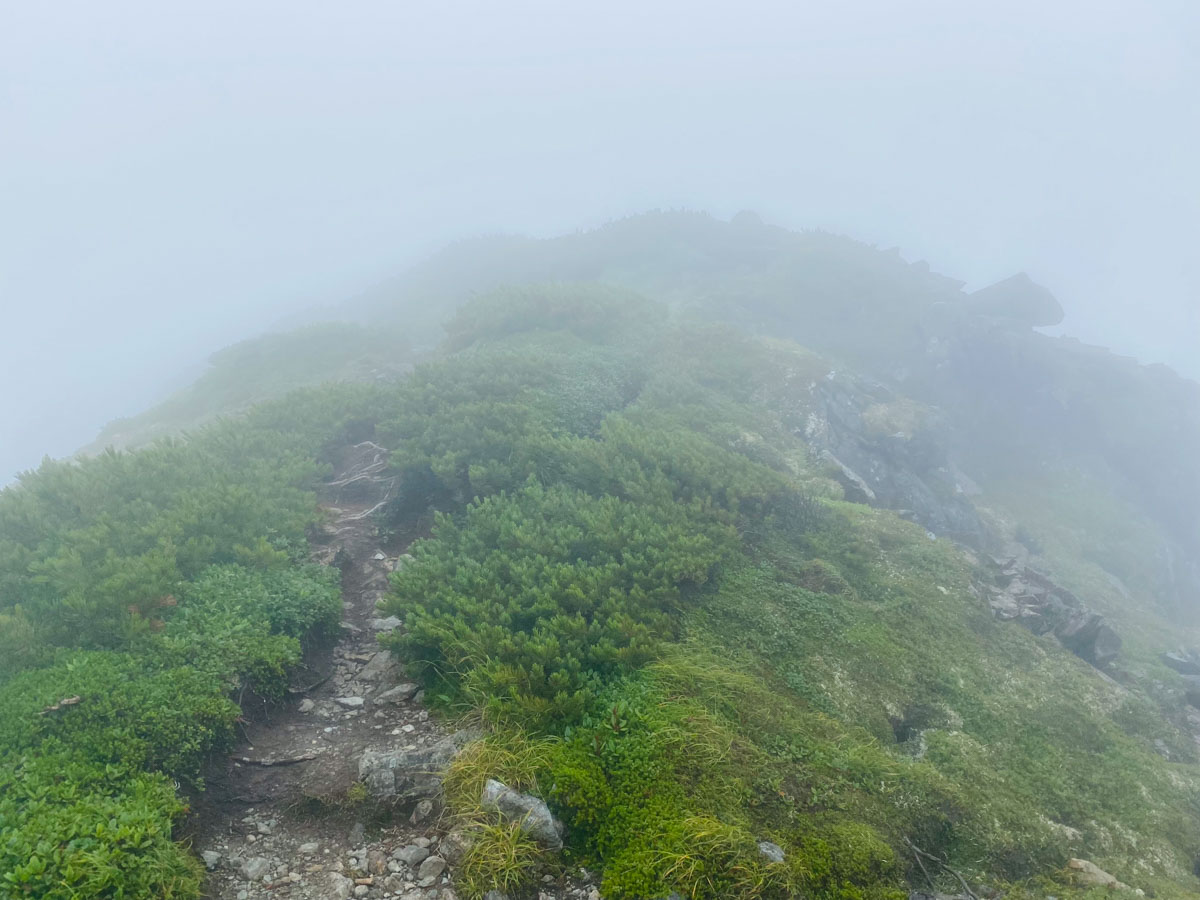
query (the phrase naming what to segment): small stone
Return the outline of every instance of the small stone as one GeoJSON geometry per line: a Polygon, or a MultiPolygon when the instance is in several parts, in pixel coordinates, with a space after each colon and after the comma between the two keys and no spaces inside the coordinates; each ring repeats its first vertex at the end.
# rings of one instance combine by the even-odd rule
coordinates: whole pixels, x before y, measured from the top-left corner
{"type": "Polygon", "coordinates": [[[298,711],[301,713],[307,713],[312,711],[315,707],[315,702],[310,698],[306,698],[298,705],[298,711]]]}
{"type": "Polygon", "coordinates": [[[483,900],[509,900],[508,895],[501,891],[494,889],[484,894],[483,900]]]}
{"type": "Polygon", "coordinates": [[[249,893],[246,889],[242,889],[238,891],[236,896],[238,900],[248,900],[249,893]]]}
{"type": "Polygon", "coordinates": [[[426,848],[430,847],[433,842],[428,838],[423,836],[414,839],[413,843],[419,847],[426,848]]]}
{"type": "Polygon", "coordinates": [[[423,883],[426,879],[435,879],[445,871],[447,864],[444,858],[437,856],[429,856],[421,863],[417,874],[423,883]]]}
{"type": "Polygon", "coordinates": [[[349,697],[343,697],[335,698],[334,702],[343,707],[349,709],[357,709],[364,706],[365,702],[364,697],[354,696],[349,697]]]}
{"type": "Polygon", "coordinates": [[[399,629],[403,624],[402,620],[395,616],[390,616],[379,618],[373,618],[370,623],[372,630],[379,632],[390,632],[399,629]]]}
{"type": "Polygon", "coordinates": [[[367,871],[373,875],[382,875],[387,869],[387,856],[382,850],[375,849],[368,851],[367,858],[367,871]]]}
{"type": "Polygon", "coordinates": [[[413,844],[404,847],[394,852],[392,856],[412,868],[415,868],[430,856],[429,851],[423,847],[413,844]]]}
{"type": "Polygon", "coordinates": [[[338,873],[329,873],[330,892],[333,900],[347,900],[353,892],[355,885],[351,879],[338,873]]]}
{"type": "Polygon", "coordinates": [[[369,886],[360,884],[355,886],[353,890],[354,896],[359,897],[365,897],[369,892],[369,886]]]}
{"type": "Polygon", "coordinates": [[[260,835],[270,835],[272,832],[272,827],[270,823],[266,822],[259,822],[256,826],[257,830],[260,835]]]}
{"type": "Polygon", "coordinates": [[[239,870],[242,876],[250,881],[261,881],[271,870],[271,864],[265,857],[254,857],[244,862],[241,866],[239,870]]]}
{"type": "Polygon", "coordinates": [[[785,851],[778,845],[769,841],[762,841],[758,843],[759,854],[771,863],[781,863],[785,861],[785,851]]]}
{"type": "Polygon", "coordinates": [[[433,801],[426,799],[418,802],[410,817],[410,822],[415,825],[425,821],[430,817],[433,811],[433,801]]]}
{"type": "Polygon", "coordinates": [[[451,865],[458,865],[465,857],[475,842],[474,836],[464,831],[452,831],[444,836],[439,845],[439,854],[451,865]]]}
{"type": "Polygon", "coordinates": [[[319,844],[316,842],[309,842],[300,845],[297,849],[301,853],[307,855],[315,854],[319,849],[319,844]]]}
{"type": "Polygon", "coordinates": [[[258,839],[257,834],[250,834],[246,836],[247,843],[255,843],[258,839]]]}
{"type": "Polygon", "coordinates": [[[215,870],[219,865],[222,857],[219,852],[209,850],[201,852],[201,856],[207,869],[210,871],[215,870]]]}
{"type": "Polygon", "coordinates": [[[365,825],[361,822],[355,822],[352,827],[349,834],[348,841],[351,845],[357,845],[361,843],[365,835],[365,825]]]}

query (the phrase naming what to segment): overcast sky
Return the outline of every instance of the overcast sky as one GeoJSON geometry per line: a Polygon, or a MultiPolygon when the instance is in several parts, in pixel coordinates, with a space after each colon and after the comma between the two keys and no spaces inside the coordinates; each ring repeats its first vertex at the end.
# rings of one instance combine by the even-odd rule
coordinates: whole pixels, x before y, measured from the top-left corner
{"type": "Polygon", "coordinates": [[[726,216],[749,207],[778,224],[840,231],[921,258],[976,287],[1024,269],[1054,291],[1069,312],[1065,332],[1200,376],[1200,4],[1193,0],[917,0],[602,2],[346,2],[12,2],[0,6],[0,481],[48,454],[68,455],[114,416],[133,414],[164,393],[211,350],[269,326],[289,309],[350,295],[452,238],[498,229],[547,236],[653,207],[688,207],[726,216]]]}

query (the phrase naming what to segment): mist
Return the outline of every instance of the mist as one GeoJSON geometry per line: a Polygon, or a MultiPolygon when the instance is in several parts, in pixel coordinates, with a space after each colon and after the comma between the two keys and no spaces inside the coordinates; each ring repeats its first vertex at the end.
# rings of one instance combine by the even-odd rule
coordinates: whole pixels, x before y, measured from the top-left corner
{"type": "Polygon", "coordinates": [[[213,350],[315,308],[335,304],[459,237],[501,231],[549,237],[655,207],[701,209],[726,218],[745,207],[786,228],[822,228],[890,247],[978,288],[1022,269],[1054,292],[1068,312],[1061,332],[1200,377],[1199,177],[1194,166],[1200,81],[1200,12],[1186,0],[1142,3],[752,3],[720,8],[678,3],[400,5],[78,3],[9,5],[0,28],[0,378],[0,481],[50,455],[69,455],[114,417],[135,413],[190,378],[213,350]]]}

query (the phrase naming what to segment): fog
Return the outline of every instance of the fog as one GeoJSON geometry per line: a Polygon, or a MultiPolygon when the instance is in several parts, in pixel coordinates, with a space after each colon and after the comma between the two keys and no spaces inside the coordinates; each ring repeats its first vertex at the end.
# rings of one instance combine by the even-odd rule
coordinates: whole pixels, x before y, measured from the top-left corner
{"type": "Polygon", "coordinates": [[[1061,331],[1200,376],[1200,178],[1194,165],[1200,129],[1200,11],[1192,0],[967,3],[945,2],[549,3],[143,3],[6,4],[0,24],[0,424],[0,482],[48,454],[68,455],[115,416],[132,414],[186,380],[208,353],[303,309],[349,296],[457,237],[498,230],[549,236],[651,208],[699,208],[723,217],[749,207],[777,225],[824,228],[901,250],[977,287],[1023,269],[1054,291],[1068,312],[1061,331]]]}

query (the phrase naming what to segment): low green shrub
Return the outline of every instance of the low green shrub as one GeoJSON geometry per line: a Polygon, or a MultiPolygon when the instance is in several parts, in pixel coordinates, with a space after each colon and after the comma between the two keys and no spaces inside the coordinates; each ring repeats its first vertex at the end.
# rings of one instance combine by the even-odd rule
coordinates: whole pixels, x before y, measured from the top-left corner
{"type": "Polygon", "coordinates": [[[445,678],[500,717],[514,716],[532,724],[574,720],[588,707],[601,683],[652,660],[661,642],[675,633],[674,611],[685,603],[686,594],[704,584],[733,543],[733,534],[720,526],[704,527],[678,505],[650,509],[609,496],[597,498],[580,491],[532,483],[515,494],[490,497],[469,507],[461,524],[446,516],[439,517],[432,538],[413,547],[414,561],[393,575],[393,594],[385,609],[406,619],[406,633],[396,641],[421,674],[445,678]]]}

